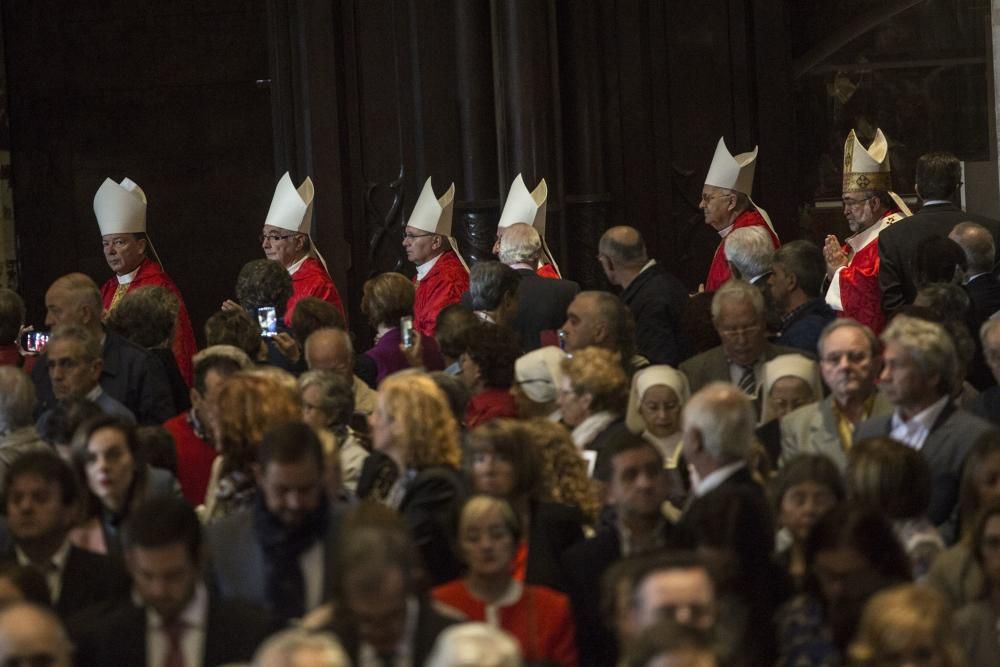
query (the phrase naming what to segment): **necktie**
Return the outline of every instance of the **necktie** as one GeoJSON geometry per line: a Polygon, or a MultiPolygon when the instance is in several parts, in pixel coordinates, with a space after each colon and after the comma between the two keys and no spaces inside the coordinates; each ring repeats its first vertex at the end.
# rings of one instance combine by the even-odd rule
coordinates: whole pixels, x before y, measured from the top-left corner
{"type": "Polygon", "coordinates": [[[175,620],[163,625],[163,630],[166,641],[166,646],[163,663],[163,667],[185,667],[185,663],[182,648],[182,639],[185,628],[184,623],[179,620],[175,620]]]}
{"type": "Polygon", "coordinates": [[[130,283],[120,283],[117,287],[113,296],[111,303],[108,308],[108,312],[114,309],[119,302],[124,296],[128,290],[130,283]]]}
{"type": "Polygon", "coordinates": [[[756,397],[756,379],[753,366],[742,367],[744,371],[739,382],[739,387],[743,392],[752,397],[756,397]]]}

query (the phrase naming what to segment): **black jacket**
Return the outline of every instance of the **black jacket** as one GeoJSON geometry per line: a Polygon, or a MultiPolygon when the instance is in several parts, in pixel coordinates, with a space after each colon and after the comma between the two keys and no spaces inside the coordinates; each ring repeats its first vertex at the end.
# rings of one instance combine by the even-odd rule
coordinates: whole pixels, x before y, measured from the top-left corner
{"type": "Polygon", "coordinates": [[[654,264],[636,277],[622,293],[621,298],[629,308],[635,321],[635,336],[637,352],[647,358],[653,364],[667,364],[675,366],[689,357],[691,348],[684,334],[682,325],[683,315],[688,299],[687,291],[682,283],[658,264],[654,264]]]}

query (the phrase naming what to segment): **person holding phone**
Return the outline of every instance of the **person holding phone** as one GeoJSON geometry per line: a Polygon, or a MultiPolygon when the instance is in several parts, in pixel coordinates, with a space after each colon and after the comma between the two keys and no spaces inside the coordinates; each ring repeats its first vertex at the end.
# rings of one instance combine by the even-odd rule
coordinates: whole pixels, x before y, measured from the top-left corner
{"type": "Polygon", "coordinates": [[[361,309],[376,332],[374,346],[364,353],[374,361],[377,369],[376,381],[380,382],[385,377],[396,371],[412,367],[404,348],[411,348],[415,351],[419,350],[418,364],[429,371],[444,370],[445,363],[435,338],[417,332],[414,324],[413,311],[415,288],[407,278],[399,273],[387,272],[376,276],[364,283],[361,309]]]}

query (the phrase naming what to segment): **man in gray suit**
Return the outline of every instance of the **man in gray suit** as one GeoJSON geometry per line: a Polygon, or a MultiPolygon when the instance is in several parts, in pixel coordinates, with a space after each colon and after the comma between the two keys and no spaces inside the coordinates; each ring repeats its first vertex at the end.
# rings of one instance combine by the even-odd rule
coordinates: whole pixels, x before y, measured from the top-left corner
{"type": "Polygon", "coordinates": [[[747,282],[740,280],[730,280],[714,293],[711,308],[713,323],[721,339],[721,344],[688,360],[680,365],[680,369],[688,378],[692,394],[711,382],[729,382],[739,387],[751,397],[757,397],[763,373],[763,364],[781,354],[802,354],[800,350],[771,344],[766,339],[765,302],[760,290],[747,282]]]}
{"type": "Polygon", "coordinates": [[[906,316],[896,316],[882,335],[884,364],[881,374],[881,390],[894,406],[892,415],[871,418],[858,426],[854,435],[854,443],[870,437],[889,436],[921,452],[926,459],[932,472],[932,493],[928,517],[941,531],[946,541],[954,541],[959,483],[965,459],[979,436],[993,429],[989,423],[954,406],[952,395],[959,382],[957,355],[952,339],[939,324],[906,316]]]}
{"type": "Polygon", "coordinates": [[[90,330],[80,325],[65,324],[56,326],[52,331],[46,350],[46,361],[53,394],[60,401],[71,398],[85,398],[95,402],[105,414],[120,417],[134,424],[136,419],[132,411],[105,391],[99,383],[103,369],[103,362],[100,343],[90,330]]]}
{"type": "Polygon", "coordinates": [[[285,620],[299,617],[327,600],[333,588],[339,516],[324,494],[324,459],[322,445],[312,428],[302,423],[291,423],[274,428],[263,437],[258,456],[259,468],[257,473],[258,501],[252,509],[234,514],[208,526],[207,537],[210,562],[210,581],[221,597],[243,599],[269,610],[275,617],[285,620]]]}
{"type": "Polygon", "coordinates": [[[781,419],[782,451],[780,461],[782,465],[799,454],[821,454],[827,456],[842,470],[846,469],[847,455],[856,425],[870,418],[890,414],[894,406],[878,391],[875,383],[881,369],[881,360],[878,339],[869,327],[849,318],[839,318],[827,325],[821,333],[818,342],[821,375],[831,394],[818,402],[803,406],[781,419]]]}

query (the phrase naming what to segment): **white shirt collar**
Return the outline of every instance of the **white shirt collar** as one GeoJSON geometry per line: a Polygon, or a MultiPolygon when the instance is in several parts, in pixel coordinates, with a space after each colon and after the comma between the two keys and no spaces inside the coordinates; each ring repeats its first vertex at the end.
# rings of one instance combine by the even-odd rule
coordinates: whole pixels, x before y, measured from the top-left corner
{"type": "Polygon", "coordinates": [[[517,270],[525,270],[536,271],[538,267],[534,267],[530,264],[521,262],[516,262],[507,265],[512,269],[517,270]]]}
{"type": "Polygon", "coordinates": [[[640,274],[644,272],[652,267],[656,265],[656,263],[657,263],[655,259],[651,259],[640,269],[639,274],[640,274]]]}
{"type": "Polygon", "coordinates": [[[895,216],[885,216],[868,228],[846,239],[846,244],[850,246],[856,254],[858,252],[878,237],[882,230],[897,219],[895,216]]]}
{"type": "Polygon", "coordinates": [[[922,447],[934,424],[945,408],[950,398],[946,395],[906,421],[903,420],[900,410],[897,408],[892,415],[890,437],[901,441],[919,451],[922,447]]]}
{"type": "Polygon", "coordinates": [[[140,268],[142,263],[140,261],[140,265],[138,266],[132,271],[124,275],[116,276],[119,285],[123,285],[130,284],[135,278],[140,268]]]}
{"type": "Polygon", "coordinates": [[[934,205],[951,204],[952,202],[948,200],[934,199],[931,199],[923,201],[922,206],[924,207],[934,205]]]}
{"type": "Polygon", "coordinates": [[[100,384],[96,384],[85,396],[86,400],[95,401],[103,394],[103,390],[100,384]]]}
{"type": "Polygon", "coordinates": [[[442,253],[422,264],[416,267],[418,281],[423,280],[444,253],[442,253]]]}
{"type": "Polygon", "coordinates": [[[615,414],[608,411],[602,411],[589,416],[585,419],[572,430],[571,436],[574,443],[578,449],[583,449],[586,445],[590,444],[597,435],[609,424],[616,418],[615,414]]]}
{"type": "Polygon", "coordinates": [[[299,260],[290,265],[287,270],[290,275],[294,275],[301,267],[304,263],[309,257],[307,253],[299,260]]]}
{"type": "Polygon", "coordinates": [[[729,225],[721,230],[718,230],[718,233],[722,239],[726,238],[734,229],[735,222],[729,225]]]}
{"type": "Polygon", "coordinates": [[[979,277],[984,275],[988,275],[988,272],[982,272],[971,276],[966,279],[965,278],[964,284],[968,284],[979,277]]]}
{"type": "Polygon", "coordinates": [[[695,495],[699,497],[704,495],[718,487],[728,478],[747,465],[745,461],[737,461],[717,469],[698,482],[694,488],[695,495]]]}
{"type": "Polygon", "coordinates": [[[68,537],[51,557],[48,562],[35,564],[19,547],[15,545],[15,554],[17,562],[24,567],[34,565],[41,568],[49,588],[51,598],[54,604],[59,599],[62,583],[62,574],[65,569],[71,546],[68,537]]]}

